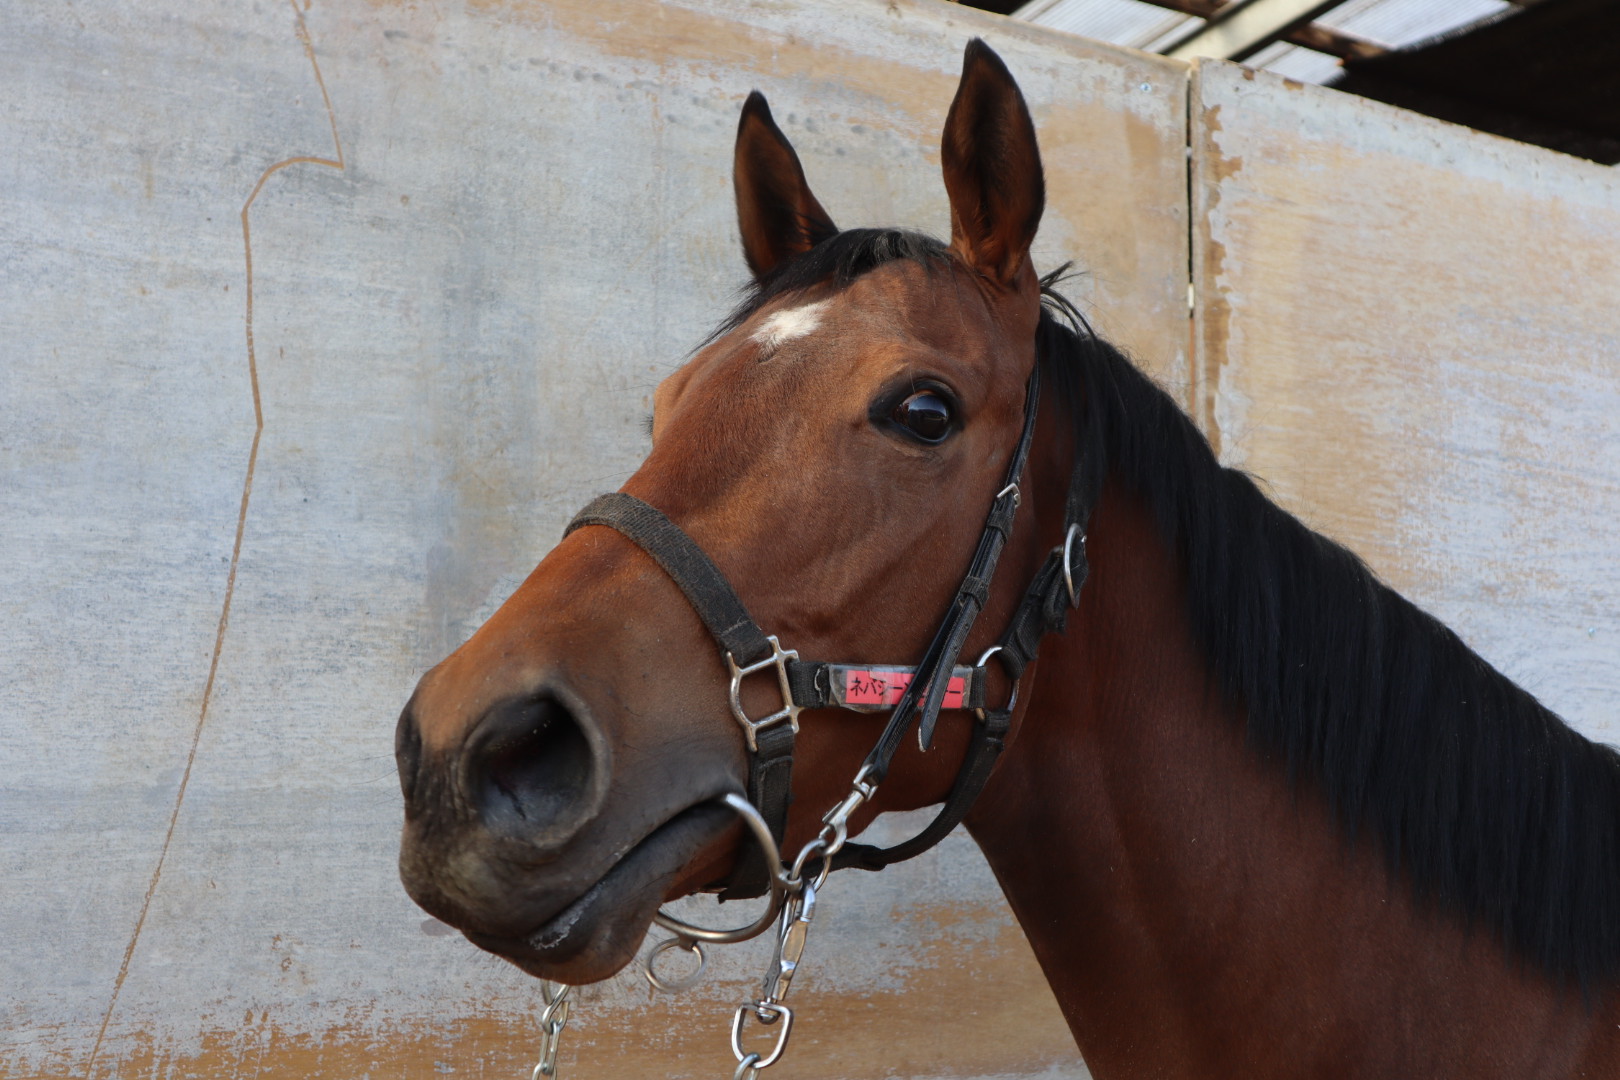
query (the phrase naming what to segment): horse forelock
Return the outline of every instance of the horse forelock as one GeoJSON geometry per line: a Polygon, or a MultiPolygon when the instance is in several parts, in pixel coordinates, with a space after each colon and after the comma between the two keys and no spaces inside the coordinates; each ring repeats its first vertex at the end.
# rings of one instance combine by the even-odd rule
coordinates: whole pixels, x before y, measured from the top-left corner
{"type": "Polygon", "coordinates": [[[895,228],[856,228],[837,233],[801,255],[788,260],[745,285],[737,305],[701,344],[706,345],[736,330],[773,300],[828,284],[839,290],[873,269],[897,261],[909,261],[927,268],[947,264],[952,257],[948,245],[923,233],[895,228]]]}

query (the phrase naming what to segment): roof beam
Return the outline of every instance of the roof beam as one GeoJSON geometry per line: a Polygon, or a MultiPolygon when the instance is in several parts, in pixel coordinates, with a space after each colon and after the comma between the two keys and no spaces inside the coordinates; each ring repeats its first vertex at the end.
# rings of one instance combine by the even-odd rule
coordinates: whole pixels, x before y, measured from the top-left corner
{"type": "Polygon", "coordinates": [[[1185,14],[1207,19],[1211,17],[1226,4],[1226,0],[1141,0],[1151,5],[1185,14]]]}
{"type": "Polygon", "coordinates": [[[1339,4],[1343,0],[1235,0],[1222,8],[1202,27],[1165,52],[1170,57],[1185,60],[1204,57],[1241,61],[1339,4]]]}
{"type": "MultiPolygon", "coordinates": [[[[1384,46],[1343,31],[1313,23],[1299,26],[1282,36],[1288,43],[1342,58],[1369,58],[1388,51],[1384,46]]],[[[1209,19],[1226,5],[1227,0],[1141,0],[1145,3],[1178,13],[1209,19]]],[[[1518,2],[1534,2],[1534,0],[1518,0],[1518,2]]]]}
{"type": "Polygon", "coordinates": [[[1284,40],[1291,44],[1346,59],[1366,59],[1383,54],[1389,50],[1383,46],[1368,40],[1316,23],[1297,27],[1284,36],[1284,40]]]}

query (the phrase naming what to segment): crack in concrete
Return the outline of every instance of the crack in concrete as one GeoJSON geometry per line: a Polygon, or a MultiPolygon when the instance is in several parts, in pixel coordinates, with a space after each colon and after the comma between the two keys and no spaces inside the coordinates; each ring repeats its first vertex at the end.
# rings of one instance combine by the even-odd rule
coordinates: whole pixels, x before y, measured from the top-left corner
{"type": "Polygon", "coordinates": [[[272,175],[291,166],[305,163],[345,171],[346,165],[331,100],[322,75],[304,16],[312,0],[305,0],[302,10],[297,0],[288,0],[295,19],[295,31],[310,63],[327,112],[336,157],[301,155],[278,161],[264,170],[240,210],[244,252],[245,278],[245,333],[249,379],[254,407],[255,426],[247,462],[226,585],[211,659],[189,748],[167,829],[130,939],[124,951],[112,993],[82,1075],[91,1078],[113,1016],[169,852],[207,717],[229,620],[264,421],[254,338],[254,294],[250,220],[250,209],[272,175]]]}

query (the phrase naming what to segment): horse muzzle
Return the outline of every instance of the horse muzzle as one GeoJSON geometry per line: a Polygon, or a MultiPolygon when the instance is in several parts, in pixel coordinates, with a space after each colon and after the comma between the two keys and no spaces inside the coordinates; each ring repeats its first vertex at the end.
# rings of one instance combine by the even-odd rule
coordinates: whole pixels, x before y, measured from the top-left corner
{"type": "Polygon", "coordinates": [[[735,818],[716,798],[739,785],[723,770],[670,770],[655,791],[642,782],[642,798],[611,800],[615,753],[587,704],[554,675],[530,692],[497,700],[471,725],[457,747],[427,751],[417,712],[432,672],[399,718],[395,750],[407,809],[399,863],[402,881],[413,901],[478,944],[537,976],[579,982],[603,978],[630,961],[659,904],[706,849],[735,829],[735,818]]]}

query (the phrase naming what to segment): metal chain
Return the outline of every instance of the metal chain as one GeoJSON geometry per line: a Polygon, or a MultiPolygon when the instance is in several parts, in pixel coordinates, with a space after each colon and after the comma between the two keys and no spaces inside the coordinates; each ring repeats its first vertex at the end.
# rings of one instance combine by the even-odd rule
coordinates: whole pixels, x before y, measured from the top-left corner
{"type": "MultiPolygon", "coordinates": [[[[761,1071],[781,1060],[793,1025],[793,1011],[784,1003],[803,956],[819,892],[830,874],[833,858],[847,843],[850,818],[876,793],[877,785],[869,780],[869,769],[861,768],[848,795],[822,818],[823,828],[800,851],[786,874],[780,860],[773,869],[773,898],[782,897],[776,918],[777,932],[772,961],[763,980],[759,997],[742,1003],[732,1017],[731,1048],[738,1062],[732,1080],[758,1080],[761,1071]],[[743,1030],[750,1015],[760,1026],[773,1027],[780,1023],[774,1047],[765,1055],[742,1048],[743,1030]]],[[[708,936],[709,940],[736,941],[752,937],[770,923],[762,919],[759,926],[724,932],[700,931],[661,917],[660,923],[676,930],[677,936],[652,948],[644,962],[649,980],[657,987],[674,990],[690,985],[702,973],[706,959],[696,934],[708,936]],[[656,959],[673,949],[686,950],[696,955],[699,967],[683,980],[660,977],[655,970],[656,959]]],[[[542,1040],[540,1056],[530,1080],[553,1080],[558,1076],[557,1061],[561,1035],[568,1019],[571,986],[543,980],[542,1040]]],[[[750,804],[744,816],[758,831],[764,824],[750,804]]],[[[774,843],[766,849],[778,860],[774,843]]]]}
{"type": "Polygon", "coordinates": [[[571,986],[546,980],[542,984],[542,995],[545,1005],[541,1018],[542,1039],[539,1059],[531,1075],[531,1080],[539,1080],[558,1077],[557,1060],[562,1032],[569,1018],[571,986]]]}
{"type": "Polygon", "coordinates": [[[856,776],[849,794],[822,818],[823,828],[800,851],[782,882],[787,895],[780,914],[773,958],[763,980],[760,997],[740,1003],[733,1017],[730,1046],[738,1063],[732,1080],[757,1080],[761,1071],[779,1061],[786,1048],[793,1024],[793,1011],[784,1003],[802,959],[817,902],[817,894],[828,878],[834,857],[847,842],[850,818],[876,793],[876,784],[870,782],[868,769],[864,767],[856,776]],[[774,1047],[765,1055],[742,1048],[743,1030],[750,1015],[762,1026],[780,1025],[774,1047]]]}

